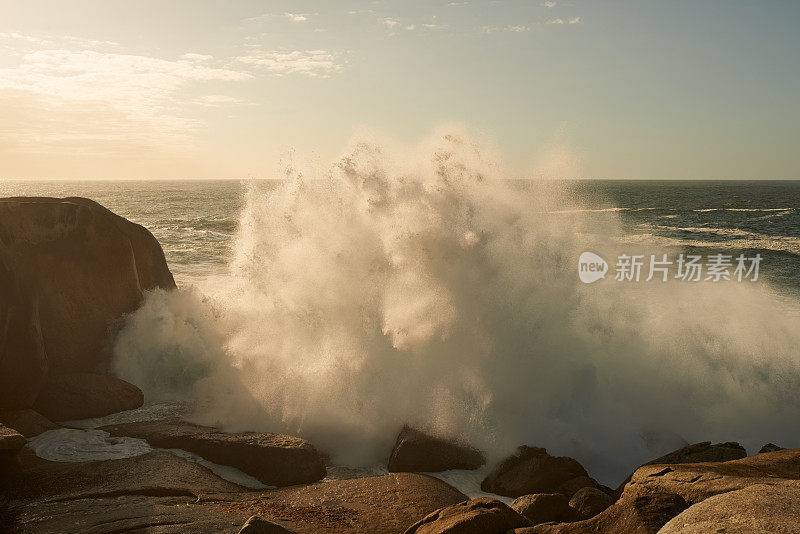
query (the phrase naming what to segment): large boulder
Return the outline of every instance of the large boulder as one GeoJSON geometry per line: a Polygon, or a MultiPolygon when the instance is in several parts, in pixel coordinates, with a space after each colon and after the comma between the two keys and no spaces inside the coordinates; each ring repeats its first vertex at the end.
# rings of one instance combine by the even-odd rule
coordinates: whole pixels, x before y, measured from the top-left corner
{"type": "Polygon", "coordinates": [[[576,519],[575,512],[569,505],[569,500],[565,495],[558,493],[553,494],[530,494],[519,497],[512,502],[509,506],[524,517],[533,525],[548,522],[564,522],[576,519]]]}
{"type": "Polygon", "coordinates": [[[9,410],[0,412],[0,423],[15,430],[27,438],[35,437],[44,432],[61,428],[61,426],[51,421],[37,412],[31,409],[23,409],[21,410],[9,410]]]}
{"type": "Polygon", "coordinates": [[[485,462],[484,456],[478,451],[468,446],[451,441],[431,436],[423,432],[404,426],[398,436],[388,462],[388,471],[393,472],[437,472],[455,469],[475,470],[481,467],[485,462]]]}
{"type": "Polygon", "coordinates": [[[569,507],[576,512],[576,516],[582,519],[586,519],[595,516],[613,504],[614,500],[609,494],[599,489],[591,487],[584,487],[573,495],[569,502],[569,507]]]}
{"type": "Polygon", "coordinates": [[[489,498],[479,498],[457,504],[435,511],[416,523],[406,530],[404,534],[504,534],[510,530],[531,524],[526,519],[503,502],[489,498]]]}
{"type": "MultiPolygon", "coordinates": [[[[792,493],[800,487],[800,450],[787,450],[757,455],[725,462],[709,462],[684,464],[648,465],[639,468],[625,487],[620,498],[611,506],[593,518],[572,523],[542,524],[519,532],[529,534],[582,534],[588,532],[608,533],[655,534],[679,514],[687,524],[702,524],[704,514],[711,514],[717,500],[684,515],[685,510],[691,510],[711,497],[756,486],[741,496],[747,496],[764,491],[762,485],[788,490],[781,493],[780,502],[786,503],[792,493]]],[[[780,514],[784,515],[783,521],[788,525],[796,523],[796,500],[794,506],[765,510],[765,514],[773,523],[781,521],[780,514]]],[[[730,511],[742,518],[752,512],[737,498],[738,505],[731,500],[722,500],[720,506],[727,506],[730,511]]],[[[722,507],[716,515],[708,515],[706,526],[713,524],[715,519],[721,517],[722,507]]],[[[667,532],[683,532],[675,522],[667,532]]],[[[757,528],[746,532],[762,532],[757,528]]],[[[699,527],[695,532],[708,531],[699,527]]],[[[763,501],[769,500],[769,495],[765,495],[763,501]]]]}
{"type": "MultiPolygon", "coordinates": [[[[729,442],[713,444],[709,441],[688,445],[650,461],[642,465],[679,464],[683,464],[707,462],[723,462],[743,458],[747,456],[747,452],[739,443],[729,442]]],[[[629,475],[620,485],[616,491],[617,496],[621,493],[624,487],[630,480],[632,475],[629,475]]]]}
{"type": "Polygon", "coordinates": [[[113,334],[124,314],[134,311],[140,304],[144,291],[157,288],[172,289],[175,285],[159,243],[145,228],[116,215],[93,201],[81,198],[21,198],[0,198],[0,358],[0,409],[19,409],[32,407],[47,377],[66,373],[107,371],[113,334]]]}
{"type": "Polygon", "coordinates": [[[760,532],[778,532],[786,534],[800,534],[800,487],[782,486],[775,486],[764,484],[756,484],[742,489],[714,496],[692,506],[667,522],[658,534],[704,534],[710,532],[723,532],[727,534],[750,534],[760,532]]]}
{"type": "Polygon", "coordinates": [[[318,481],[325,477],[326,473],[323,458],[312,444],[300,438],[280,434],[248,432],[244,433],[226,433],[214,428],[201,426],[175,420],[171,421],[149,421],[108,426],[101,429],[116,437],[131,437],[145,440],[153,447],[185,450],[196,454],[214,463],[236,467],[267,485],[284,486],[318,481]]]}
{"type": "MultiPolygon", "coordinates": [[[[544,448],[520,446],[517,454],[505,459],[482,481],[481,489],[486,492],[511,497],[518,497],[526,494],[545,493],[562,493],[562,486],[570,486],[569,482],[580,478],[581,484],[590,485],[594,481],[588,478],[588,474],[580,463],[570,457],[556,457],[549,455],[544,448]]],[[[580,488],[575,487],[569,496],[580,488]]]]}
{"type": "Polygon", "coordinates": [[[36,410],[52,420],[61,421],[100,417],[126,410],[134,409],[142,406],[144,399],[142,391],[134,385],[113,376],[89,373],[70,373],[49,377],[41,391],[35,405],[36,410]]]}

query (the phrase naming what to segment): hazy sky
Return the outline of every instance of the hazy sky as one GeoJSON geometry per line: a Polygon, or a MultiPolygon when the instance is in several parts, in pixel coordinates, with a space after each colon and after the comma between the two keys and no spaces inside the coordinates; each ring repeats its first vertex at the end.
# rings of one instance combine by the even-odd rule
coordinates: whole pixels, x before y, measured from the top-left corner
{"type": "Polygon", "coordinates": [[[288,156],[326,168],[356,131],[367,127],[404,142],[417,142],[440,125],[461,124],[497,146],[509,165],[522,174],[557,168],[570,178],[800,178],[800,1],[673,0],[605,1],[576,0],[304,2],[164,0],[33,1],[0,0],[0,178],[223,178],[272,177],[288,156]]]}

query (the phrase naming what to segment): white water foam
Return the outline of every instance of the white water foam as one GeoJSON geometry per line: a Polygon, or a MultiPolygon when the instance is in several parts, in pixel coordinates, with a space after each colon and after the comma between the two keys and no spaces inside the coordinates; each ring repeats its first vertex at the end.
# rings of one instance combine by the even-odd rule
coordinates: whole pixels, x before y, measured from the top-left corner
{"type": "Polygon", "coordinates": [[[762,284],[580,284],[576,274],[577,257],[586,249],[610,259],[622,251],[620,222],[611,211],[606,222],[596,222],[591,236],[578,234],[570,219],[550,213],[564,208],[558,189],[542,185],[524,190],[510,186],[494,157],[463,135],[446,133],[410,149],[359,139],[326,177],[293,177],[272,190],[251,186],[240,219],[229,276],[194,290],[151,293],[117,338],[115,364],[118,375],[142,387],[148,399],[187,399],[195,404],[194,420],[232,430],[261,430],[305,436],[341,465],[382,465],[403,423],[441,435],[458,437],[486,451],[491,463],[523,444],[546,446],[553,454],[575,456],[601,481],[614,486],[636,465],[668,451],[671,443],[645,439],[649,434],[678,435],[691,442],[737,440],[752,449],[769,440],[787,446],[799,446],[800,325],[762,284]]]}

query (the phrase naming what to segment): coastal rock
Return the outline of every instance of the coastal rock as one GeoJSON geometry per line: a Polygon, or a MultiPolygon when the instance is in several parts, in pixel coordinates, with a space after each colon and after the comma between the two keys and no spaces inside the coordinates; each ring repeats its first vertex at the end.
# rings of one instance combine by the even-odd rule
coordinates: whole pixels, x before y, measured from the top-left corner
{"type": "Polygon", "coordinates": [[[0,424],[0,473],[5,472],[12,465],[16,455],[26,445],[26,439],[16,431],[0,424]]]}
{"type": "Polygon", "coordinates": [[[757,484],[742,489],[714,496],[692,506],[672,519],[660,530],[658,534],[704,534],[710,532],[724,532],[728,534],[746,534],[760,532],[800,533],[800,516],[797,512],[800,502],[800,487],[757,484]]]}
{"type": "Polygon", "coordinates": [[[332,481],[268,490],[250,490],[222,479],[206,468],[165,451],[158,451],[131,458],[93,462],[52,462],[36,457],[29,449],[23,449],[20,455],[20,467],[8,477],[0,477],[0,502],[8,506],[6,515],[0,505],[0,532],[92,532],[151,531],[177,533],[188,532],[226,532],[234,534],[254,515],[297,534],[315,534],[320,532],[394,534],[402,532],[417,520],[435,510],[468,499],[463,494],[441,481],[428,476],[404,473],[340,481],[332,481]]]}
{"type": "Polygon", "coordinates": [[[429,435],[405,425],[398,436],[388,462],[388,471],[393,472],[437,472],[454,469],[474,470],[480,468],[485,462],[484,456],[478,451],[470,447],[429,435]]]}
{"type": "Polygon", "coordinates": [[[283,486],[312,482],[325,478],[326,472],[322,456],[310,443],[300,438],[272,433],[225,433],[220,430],[179,421],[150,421],[116,425],[100,428],[117,437],[125,436],[146,440],[152,447],[187,450],[217,464],[233,466],[254,477],[266,485],[283,486]]]}
{"type": "Polygon", "coordinates": [[[170,289],[176,286],[159,244],[146,229],[114,214],[91,200],[79,198],[20,198],[0,198],[0,322],[4,326],[0,331],[0,409],[23,409],[33,405],[48,375],[107,370],[113,333],[123,314],[136,310],[143,297],[143,291],[158,288],[170,289]]]}
{"type": "Polygon", "coordinates": [[[259,516],[251,516],[239,531],[239,534],[291,534],[291,531],[277,524],[267,520],[259,516]]]}
{"type": "Polygon", "coordinates": [[[15,430],[27,438],[31,438],[47,431],[61,428],[61,426],[51,421],[37,412],[31,409],[23,409],[21,410],[11,410],[0,412],[0,423],[15,430]]]}
{"type": "MultiPolygon", "coordinates": [[[[724,462],[711,462],[680,464],[647,465],[638,469],[624,489],[620,498],[611,506],[593,518],[572,523],[548,524],[538,525],[524,532],[535,534],[582,534],[588,532],[609,533],[654,534],[686,509],[691,510],[711,497],[753,487],[745,495],[761,492],[764,484],[779,489],[789,488],[782,495],[781,499],[789,498],[790,492],[800,489],[800,449],[771,452],[724,462]]],[[[768,512],[771,521],[779,522],[781,512],[787,525],[796,523],[795,503],[793,507],[775,508],[768,512]]],[[[713,502],[683,517],[688,522],[701,523],[703,510],[711,512],[713,502]]],[[[743,516],[749,513],[745,506],[723,499],[722,504],[730,507],[731,512],[743,516]]],[[[673,525],[673,532],[684,532],[673,525]]]]}
{"type": "Polygon", "coordinates": [[[785,448],[776,445],[772,443],[767,443],[759,450],[759,454],[764,453],[773,452],[781,450],[785,450],[785,448]]]}
{"type": "Polygon", "coordinates": [[[510,504],[511,508],[527,519],[533,525],[552,521],[559,522],[565,522],[575,519],[575,515],[573,510],[569,505],[569,500],[565,495],[558,493],[553,494],[530,494],[519,497],[510,504]]]}
{"type": "Polygon", "coordinates": [[[119,412],[138,408],[142,406],[144,399],[142,391],[134,385],[113,376],[89,373],[72,373],[50,376],[44,385],[35,404],[36,410],[54,421],[61,421],[100,417],[119,412]]]}
{"type": "MultiPolygon", "coordinates": [[[[595,488],[602,489],[603,487],[594,479],[588,476],[580,476],[568,480],[557,487],[557,492],[565,495],[570,498],[581,489],[589,487],[590,488],[595,488]]],[[[610,490],[612,494],[614,490],[610,490]]]]}
{"type": "Polygon", "coordinates": [[[573,509],[580,518],[584,519],[592,517],[600,513],[613,504],[614,499],[605,492],[599,489],[591,487],[584,487],[573,495],[569,502],[569,507],[573,509]]]}
{"type": "Polygon", "coordinates": [[[495,499],[487,498],[480,498],[456,504],[433,512],[406,530],[404,534],[504,534],[509,530],[528,525],[529,521],[507,505],[495,499]]]}
{"type": "Polygon", "coordinates": [[[518,497],[525,494],[542,493],[558,493],[560,487],[571,480],[581,477],[588,477],[587,472],[580,463],[570,457],[554,457],[548,454],[545,448],[520,446],[517,454],[504,460],[483,480],[481,487],[483,491],[510,497],[518,497]]]}
{"type": "MultiPolygon", "coordinates": [[[[738,443],[732,442],[728,442],[716,444],[707,441],[686,446],[655,459],[642,465],[675,464],[683,464],[707,462],[722,462],[744,458],[747,454],[746,450],[738,443]]],[[[627,477],[617,489],[617,495],[622,491],[624,487],[631,479],[632,475],[627,477]]]]}

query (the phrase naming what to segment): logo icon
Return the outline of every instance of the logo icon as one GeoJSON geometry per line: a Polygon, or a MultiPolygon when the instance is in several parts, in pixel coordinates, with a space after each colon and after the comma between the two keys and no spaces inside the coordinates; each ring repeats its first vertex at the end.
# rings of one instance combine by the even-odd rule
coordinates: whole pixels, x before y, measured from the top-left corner
{"type": "Polygon", "coordinates": [[[603,258],[596,254],[587,251],[582,253],[579,258],[578,267],[578,273],[581,281],[588,284],[604,278],[608,270],[608,264],[603,258]]]}

